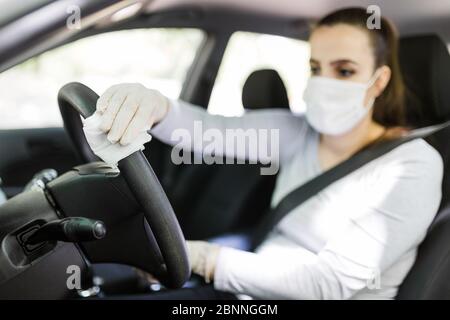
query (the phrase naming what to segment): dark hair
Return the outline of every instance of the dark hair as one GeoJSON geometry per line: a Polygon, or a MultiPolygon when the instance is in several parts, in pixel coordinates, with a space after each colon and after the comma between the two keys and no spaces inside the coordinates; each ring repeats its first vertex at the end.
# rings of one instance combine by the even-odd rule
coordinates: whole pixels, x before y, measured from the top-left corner
{"type": "Polygon", "coordinates": [[[380,17],[380,28],[368,29],[367,22],[372,13],[367,13],[365,9],[356,7],[357,8],[348,8],[335,11],[325,16],[315,24],[315,28],[323,26],[333,26],[339,24],[345,24],[361,28],[366,31],[369,36],[372,45],[376,69],[386,64],[391,70],[391,79],[382,94],[376,99],[373,109],[373,119],[377,122],[387,127],[401,126],[405,124],[405,113],[404,109],[405,91],[405,87],[399,64],[398,51],[398,39],[397,32],[393,24],[384,17],[380,17]]]}

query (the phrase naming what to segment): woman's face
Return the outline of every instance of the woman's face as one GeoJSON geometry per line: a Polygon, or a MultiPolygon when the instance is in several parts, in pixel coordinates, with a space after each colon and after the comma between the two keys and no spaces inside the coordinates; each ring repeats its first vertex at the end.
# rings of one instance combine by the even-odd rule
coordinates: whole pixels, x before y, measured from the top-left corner
{"type": "MultiPolygon", "coordinates": [[[[310,37],[311,55],[310,63],[312,76],[320,76],[349,81],[363,83],[368,83],[372,78],[376,70],[375,63],[375,59],[369,36],[366,31],[360,28],[345,24],[338,24],[333,26],[322,26],[315,29],[310,37]]],[[[371,99],[374,99],[380,95],[389,81],[390,75],[390,68],[386,66],[378,68],[377,79],[373,85],[368,89],[365,101],[366,106],[371,99]]]]}

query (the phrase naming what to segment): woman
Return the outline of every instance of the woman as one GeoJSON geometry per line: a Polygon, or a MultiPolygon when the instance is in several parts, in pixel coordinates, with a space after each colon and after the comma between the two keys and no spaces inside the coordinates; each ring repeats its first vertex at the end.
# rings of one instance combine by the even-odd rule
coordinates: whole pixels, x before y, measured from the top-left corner
{"type": "MultiPolygon", "coordinates": [[[[194,272],[213,282],[215,289],[257,298],[320,299],[387,299],[394,298],[400,285],[415,261],[418,246],[423,239],[440,203],[443,166],[439,154],[421,138],[406,143],[333,184],[288,214],[276,227],[254,253],[227,248],[201,241],[188,242],[189,254],[194,272]]],[[[321,19],[313,29],[309,40],[311,47],[311,76],[304,94],[307,109],[305,117],[282,111],[251,111],[241,117],[231,118],[209,115],[204,109],[179,101],[170,101],[158,92],[136,84],[112,86],[99,98],[97,108],[102,117],[101,129],[112,143],[129,144],[143,130],[156,124],[150,132],[161,140],[172,144],[171,135],[175,129],[183,128],[193,132],[194,120],[202,121],[204,129],[216,128],[225,133],[225,128],[238,128],[279,129],[280,150],[271,160],[279,161],[281,169],[272,200],[273,207],[289,192],[324,171],[343,161],[368,144],[400,134],[405,123],[403,105],[404,89],[397,58],[397,38],[394,28],[385,18],[381,18],[381,29],[366,28],[367,15],[364,9],[351,8],[334,12],[321,19]]],[[[257,158],[255,154],[244,155],[225,149],[226,156],[257,158]]],[[[194,145],[194,151],[202,152],[194,145]]]]}

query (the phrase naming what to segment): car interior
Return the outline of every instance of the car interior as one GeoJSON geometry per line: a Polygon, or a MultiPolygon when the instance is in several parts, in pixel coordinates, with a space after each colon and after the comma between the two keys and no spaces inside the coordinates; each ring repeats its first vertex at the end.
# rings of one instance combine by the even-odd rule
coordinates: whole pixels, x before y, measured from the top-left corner
{"type": "MultiPolygon", "coordinates": [[[[160,240],[162,236],[152,223],[156,216],[145,213],[145,196],[140,196],[137,186],[140,182],[130,166],[120,167],[120,173],[95,162],[97,158],[75,141],[82,141],[75,133],[85,104],[95,98],[95,94],[79,86],[60,90],[59,103],[65,127],[0,129],[0,167],[1,187],[9,200],[0,207],[0,269],[8,270],[0,274],[0,298],[46,298],[55,299],[149,292],[179,287],[186,281],[186,269],[179,270],[174,266],[184,264],[183,248],[160,240]],[[27,247],[23,239],[29,231],[41,228],[49,221],[72,217],[82,217],[105,222],[107,237],[90,242],[49,242],[37,247],[27,247]],[[65,266],[73,264],[83,266],[87,276],[83,278],[83,289],[74,294],[65,288],[65,266]],[[23,192],[26,185],[37,173],[49,168],[56,170],[60,175],[45,183],[41,190],[23,192]],[[136,272],[136,268],[176,280],[164,280],[162,288],[152,286],[136,272]],[[30,284],[40,284],[49,290],[36,291],[30,284]],[[164,248],[171,248],[173,262],[166,261],[169,255],[164,248]]],[[[205,36],[187,73],[179,98],[197,105],[207,107],[229,41],[234,32],[243,31],[307,40],[309,23],[321,15],[338,7],[355,5],[355,1],[344,1],[339,4],[327,0],[305,4],[301,1],[282,0],[277,8],[269,1],[207,1],[155,0],[135,2],[140,4],[139,9],[127,18],[112,22],[107,18],[125,7],[124,1],[93,1],[89,4],[79,1],[81,7],[94,19],[83,29],[52,39],[53,35],[65,22],[65,15],[43,22],[39,18],[57,10],[58,2],[46,1],[8,19],[0,20],[0,73],[39,54],[83,39],[110,32],[143,28],[197,28],[205,32],[205,36]],[[9,40],[20,27],[24,36],[9,40]]],[[[249,234],[268,210],[277,175],[260,175],[261,164],[206,165],[173,164],[170,160],[172,148],[155,138],[147,144],[143,153],[151,166],[150,171],[142,162],[142,178],[156,176],[170,204],[182,233],[174,226],[173,234],[192,240],[230,241],[230,246],[240,246],[233,241],[249,234]]],[[[407,0],[397,6],[388,1],[376,1],[382,10],[388,11],[400,28],[400,56],[401,68],[407,87],[407,117],[410,128],[421,128],[450,120],[450,53],[450,5],[443,12],[446,19],[435,20],[431,12],[437,12],[445,1],[428,1],[426,11],[419,0],[402,12],[407,0]]],[[[426,139],[441,155],[444,161],[444,177],[442,187],[442,201],[437,215],[419,249],[417,260],[400,288],[397,299],[450,299],[450,138],[450,128],[445,128],[426,139]]],[[[278,70],[262,66],[249,74],[241,89],[241,100],[245,110],[268,108],[291,108],[290,98],[283,77],[278,70]]],[[[187,285],[195,286],[199,279],[188,280],[187,285]]]]}

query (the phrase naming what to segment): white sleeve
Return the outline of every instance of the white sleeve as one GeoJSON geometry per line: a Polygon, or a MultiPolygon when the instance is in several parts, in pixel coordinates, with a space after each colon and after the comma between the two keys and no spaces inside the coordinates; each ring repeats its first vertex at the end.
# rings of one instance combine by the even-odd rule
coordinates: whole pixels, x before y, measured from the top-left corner
{"type": "Polygon", "coordinates": [[[380,175],[372,185],[367,185],[365,205],[359,207],[351,213],[348,225],[330,239],[321,251],[316,254],[314,258],[304,259],[298,256],[298,251],[293,250],[291,257],[276,259],[268,255],[245,252],[224,247],[219,255],[215,272],[215,289],[244,294],[257,298],[270,299],[347,299],[368,286],[377,274],[381,274],[381,285],[383,282],[382,273],[395,263],[401,256],[414,249],[420,244],[440,204],[443,167],[441,157],[433,149],[434,153],[427,153],[427,157],[417,156],[415,160],[406,159],[380,171],[380,175]]]}
{"type": "Polygon", "coordinates": [[[293,115],[289,110],[277,110],[273,109],[249,111],[240,117],[227,117],[209,114],[205,109],[179,100],[172,100],[168,115],[149,132],[154,136],[165,143],[176,146],[180,149],[193,151],[197,153],[213,153],[218,156],[233,157],[239,159],[247,159],[251,161],[261,161],[265,164],[269,161],[282,162],[293,150],[295,142],[299,141],[306,129],[306,120],[302,117],[293,115]],[[249,140],[255,138],[256,144],[247,144],[249,140]]]}

